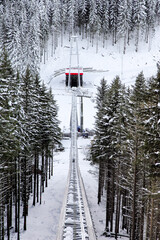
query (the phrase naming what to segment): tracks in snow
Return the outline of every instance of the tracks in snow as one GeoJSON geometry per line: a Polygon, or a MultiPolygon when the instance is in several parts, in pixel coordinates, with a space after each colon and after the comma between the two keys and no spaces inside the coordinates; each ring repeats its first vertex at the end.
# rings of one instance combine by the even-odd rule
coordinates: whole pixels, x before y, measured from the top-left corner
{"type": "Polygon", "coordinates": [[[72,101],[71,124],[71,138],[70,161],[70,166],[66,189],[60,218],[58,231],[56,240],[96,240],[96,237],[91,217],[86,196],[84,187],[83,183],[78,164],[77,131],[77,101],[76,92],[77,91],[73,90],[72,97],[72,101]]]}

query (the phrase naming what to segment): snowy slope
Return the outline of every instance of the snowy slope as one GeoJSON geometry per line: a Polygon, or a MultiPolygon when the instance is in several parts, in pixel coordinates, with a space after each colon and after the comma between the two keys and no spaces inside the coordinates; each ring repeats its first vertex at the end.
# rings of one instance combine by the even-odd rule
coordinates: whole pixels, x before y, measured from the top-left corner
{"type": "MultiPolygon", "coordinates": [[[[97,85],[99,85],[100,80],[104,77],[109,84],[113,80],[116,75],[120,76],[122,82],[126,85],[130,85],[134,84],[136,78],[139,73],[143,71],[146,78],[156,74],[157,69],[156,65],[160,58],[160,42],[157,40],[160,39],[160,29],[158,28],[155,36],[149,44],[143,43],[145,42],[140,43],[138,52],[135,52],[135,47],[132,42],[127,48],[126,55],[122,54],[123,48],[123,44],[119,42],[116,46],[112,46],[110,40],[106,43],[106,47],[99,46],[99,50],[96,55],[96,45],[88,47],[89,45],[88,40],[82,40],[79,36],[79,51],[80,65],[84,68],[88,68],[88,67],[99,70],[104,70],[105,72],[93,72],[84,73],[84,88],[88,90],[93,97],[90,99],[84,99],[84,116],[85,114],[84,123],[84,128],[93,128],[94,124],[94,117],[95,113],[94,102],[97,85]],[[152,48],[148,51],[149,46],[152,48]]],[[[69,93],[66,92],[65,85],[65,75],[63,74],[57,77],[54,77],[54,72],[60,69],[64,69],[69,66],[70,47],[70,43],[66,37],[63,48],[59,46],[56,50],[55,55],[51,58],[51,50],[48,51],[48,60],[46,60],[46,64],[41,63],[40,71],[40,75],[42,79],[49,87],[51,86],[56,99],[59,106],[59,118],[61,121],[61,128],[68,128],[70,123],[70,117],[68,113],[70,112],[71,101],[69,97],[69,93]]],[[[72,66],[76,66],[76,56],[72,58],[72,66]]],[[[48,49],[51,49],[51,41],[48,41],[48,49]]],[[[73,49],[75,46],[73,44],[73,49]]]]}

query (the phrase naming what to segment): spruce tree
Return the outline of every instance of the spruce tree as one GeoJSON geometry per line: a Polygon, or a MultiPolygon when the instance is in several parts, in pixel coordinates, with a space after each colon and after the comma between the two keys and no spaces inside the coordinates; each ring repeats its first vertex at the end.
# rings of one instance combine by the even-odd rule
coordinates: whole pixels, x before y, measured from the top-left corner
{"type": "Polygon", "coordinates": [[[160,74],[159,65],[158,67],[157,76],[153,78],[153,77],[149,80],[148,85],[148,97],[146,113],[147,118],[145,122],[146,128],[147,129],[146,133],[145,150],[148,161],[147,170],[148,174],[147,183],[148,194],[147,209],[146,215],[147,213],[147,222],[146,237],[147,239],[152,237],[153,239],[157,239],[160,235],[160,229],[159,220],[160,216],[159,195],[160,187],[159,189],[160,183],[160,176],[159,171],[160,173],[159,167],[160,163],[159,156],[159,134],[160,110],[159,106],[160,92],[160,74]]]}
{"type": "Polygon", "coordinates": [[[131,219],[131,232],[130,239],[140,239],[140,235],[143,230],[139,228],[141,227],[140,222],[144,223],[144,201],[143,203],[145,193],[143,189],[145,188],[144,184],[145,184],[144,168],[145,168],[146,160],[144,152],[145,125],[144,127],[145,116],[144,111],[146,104],[146,82],[144,76],[142,71],[136,79],[135,85],[133,88],[133,92],[131,96],[132,105],[132,121],[129,127],[129,136],[131,153],[130,158],[132,165],[130,174],[133,179],[131,180],[133,184],[132,187],[133,191],[131,195],[131,207],[132,205],[131,212],[132,212],[131,219]]]}

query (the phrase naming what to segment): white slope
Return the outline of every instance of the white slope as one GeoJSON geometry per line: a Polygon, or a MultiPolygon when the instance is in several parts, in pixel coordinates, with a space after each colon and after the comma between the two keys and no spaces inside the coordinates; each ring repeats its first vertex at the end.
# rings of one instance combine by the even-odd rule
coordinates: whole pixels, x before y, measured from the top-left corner
{"type": "MultiPolygon", "coordinates": [[[[96,54],[96,44],[92,47],[88,40],[81,40],[81,37],[79,37],[78,46],[79,44],[79,53],[80,65],[84,68],[88,68],[88,67],[99,70],[104,70],[104,72],[84,73],[84,89],[88,90],[92,97],[91,99],[85,98],[84,101],[84,128],[94,128],[95,103],[94,103],[97,86],[100,82],[100,80],[104,77],[107,81],[109,83],[114,79],[116,75],[120,76],[121,80],[125,85],[129,86],[133,85],[138,74],[142,71],[147,79],[148,78],[156,74],[157,68],[157,63],[160,58],[160,28],[157,28],[155,36],[149,44],[146,44],[143,40],[139,45],[139,51],[135,52],[134,42],[132,41],[129,46],[127,46],[126,54],[122,54],[123,50],[123,45],[122,41],[113,47],[111,44],[111,40],[107,41],[104,49],[99,43],[99,50],[96,54]],[[150,51],[147,50],[151,47],[150,51]]],[[[69,66],[70,50],[70,43],[67,36],[64,40],[64,46],[62,47],[59,46],[56,50],[55,54],[51,58],[51,41],[48,41],[48,45],[47,49],[49,49],[47,55],[46,63],[41,62],[40,73],[41,79],[45,82],[48,87],[52,87],[54,95],[59,107],[59,118],[61,122],[61,128],[69,128],[70,122],[70,114],[71,101],[68,93],[65,88],[65,74],[59,75],[58,77],[54,77],[54,72],[60,69],[64,69],[69,66]]],[[[72,56],[72,66],[76,66],[76,57],[72,56]]],[[[73,49],[75,46],[73,43],[73,49]]],[[[80,108],[79,104],[77,108],[80,108]]]]}
{"type": "MultiPolygon", "coordinates": [[[[106,72],[89,73],[84,73],[84,89],[88,91],[92,97],[84,99],[84,128],[94,129],[95,103],[96,89],[103,77],[110,83],[116,75],[120,76],[123,83],[130,85],[134,84],[137,74],[143,70],[145,77],[149,77],[156,74],[157,69],[156,64],[160,57],[160,32],[158,28],[155,37],[150,44],[152,50],[148,51],[148,45],[143,42],[140,44],[138,53],[135,52],[134,43],[127,47],[126,55],[122,55],[122,46],[118,43],[115,47],[111,46],[111,41],[107,41],[105,49],[99,46],[99,52],[96,54],[96,46],[88,46],[87,40],[79,40],[80,65],[85,68],[89,67],[95,69],[102,70],[106,70],[106,72]]],[[[70,140],[62,140],[66,151],[59,153],[55,153],[54,158],[54,175],[49,182],[49,186],[45,189],[45,193],[43,195],[42,205],[37,204],[34,208],[31,200],[29,204],[29,215],[27,218],[27,231],[23,232],[23,216],[21,222],[21,240],[52,240],[56,239],[56,235],[58,224],[68,172],[69,162],[69,156],[70,140]]],[[[65,87],[65,78],[64,74],[54,78],[54,71],[68,67],[69,63],[70,44],[66,37],[64,43],[64,47],[58,47],[52,58],[51,55],[51,41],[48,42],[48,59],[46,59],[46,63],[41,62],[40,73],[41,79],[44,81],[48,88],[51,87],[59,108],[58,118],[61,121],[60,126],[64,131],[69,129],[70,125],[71,99],[71,95],[65,87]]],[[[105,195],[101,204],[97,205],[98,170],[98,166],[91,165],[89,161],[86,160],[90,139],[78,138],[79,154],[79,161],[81,172],[85,186],[92,215],[97,233],[98,240],[102,240],[107,239],[100,235],[103,233],[105,226],[105,195]]],[[[11,236],[11,240],[16,240],[17,236],[13,229],[11,236]]],[[[79,99],[78,101],[78,109],[80,109],[79,99]]],[[[76,61],[73,58],[73,66],[76,61]]],[[[122,240],[126,238],[121,238],[122,240]]]]}

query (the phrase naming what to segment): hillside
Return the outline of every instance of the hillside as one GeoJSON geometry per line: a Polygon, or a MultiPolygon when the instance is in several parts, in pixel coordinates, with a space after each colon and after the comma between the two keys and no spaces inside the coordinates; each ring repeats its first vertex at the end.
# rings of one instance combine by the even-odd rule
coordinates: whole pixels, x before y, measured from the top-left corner
{"type": "MultiPolygon", "coordinates": [[[[142,70],[145,77],[148,78],[156,74],[157,70],[157,63],[160,58],[160,45],[159,41],[160,35],[160,27],[158,27],[155,35],[151,43],[147,44],[142,41],[139,45],[139,51],[135,53],[135,47],[133,43],[127,46],[126,54],[122,54],[123,44],[122,42],[116,43],[118,44],[112,47],[111,40],[107,40],[105,49],[99,41],[99,49],[97,54],[96,51],[96,44],[92,47],[91,43],[87,40],[81,40],[81,36],[78,37],[79,53],[80,65],[84,68],[92,68],[98,70],[102,70],[105,72],[90,72],[84,73],[84,89],[88,90],[93,97],[90,99],[84,99],[84,128],[93,128],[94,124],[95,107],[94,101],[97,87],[103,77],[110,83],[116,75],[120,76],[121,80],[126,86],[130,86],[134,83],[137,76],[142,70]]],[[[70,117],[68,113],[70,105],[70,101],[68,97],[68,94],[65,88],[65,75],[63,74],[57,77],[54,77],[54,72],[69,66],[70,48],[70,43],[68,40],[68,36],[66,36],[63,47],[59,46],[56,50],[55,54],[51,58],[51,52],[52,46],[51,37],[48,43],[48,52],[46,55],[47,57],[45,65],[42,61],[40,68],[40,73],[41,79],[45,82],[47,86],[52,88],[54,94],[56,99],[59,106],[59,118],[61,122],[61,128],[69,128],[70,121],[70,117]]],[[[76,60],[74,56],[72,58],[72,66],[75,66],[76,60]]]]}

